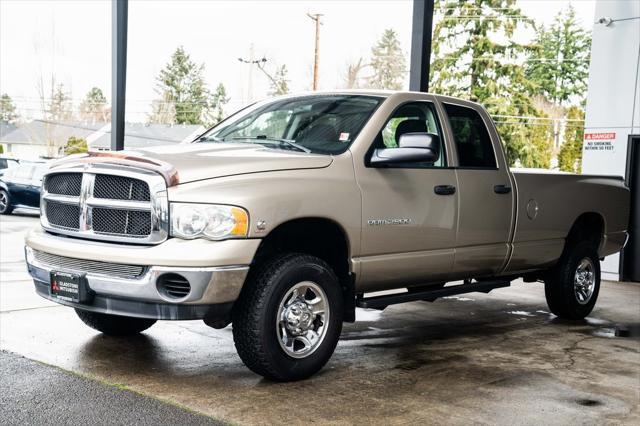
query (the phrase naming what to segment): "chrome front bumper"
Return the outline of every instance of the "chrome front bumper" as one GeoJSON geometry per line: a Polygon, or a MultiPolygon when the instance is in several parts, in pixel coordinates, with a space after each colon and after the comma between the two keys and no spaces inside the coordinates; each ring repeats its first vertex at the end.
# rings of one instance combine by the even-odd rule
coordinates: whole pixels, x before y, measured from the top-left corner
{"type": "Polygon", "coordinates": [[[249,265],[242,265],[211,267],[190,267],[150,266],[145,268],[145,272],[137,278],[121,278],[109,275],[89,272],[49,263],[44,263],[36,259],[33,248],[26,246],[25,254],[29,272],[35,282],[37,292],[42,296],[53,301],[83,309],[112,314],[162,319],[196,319],[205,318],[211,310],[212,305],[232,305],[239,295],[249,269],[249,265]],[[49,289],[50,285],[50,275],[52,271],[84,273],[89,287],[95,294],[94,300],[91,305],[79,304],[63,301],[51,297],[49,289]],[[165,273],[179,274],[189,282],[191,289],[187,296],[179,299],[171,298],[159,291],[156,285],[157,279],[165,273]]]}

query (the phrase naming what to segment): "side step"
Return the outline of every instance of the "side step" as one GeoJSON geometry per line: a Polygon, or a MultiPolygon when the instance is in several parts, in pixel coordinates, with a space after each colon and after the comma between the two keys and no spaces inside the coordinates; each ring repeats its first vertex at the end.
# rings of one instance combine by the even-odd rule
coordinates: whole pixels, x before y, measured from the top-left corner
{"type": "Polygon", "coordinates": [[[390,305],[422,300],[432,302],[437,299],[443,297],[474,292],[479,292],[488,293],[493,289],[506,287],[510,286],[511,281],[484,281],[480,282],[466,282],[463,284],[432,290],[427,290],[419,292],[396,293],[396,294],[377,296],[365,298],[360,295],[356,300],[356,306],[361,308],[378,309],[383,309],[390,305]]]}

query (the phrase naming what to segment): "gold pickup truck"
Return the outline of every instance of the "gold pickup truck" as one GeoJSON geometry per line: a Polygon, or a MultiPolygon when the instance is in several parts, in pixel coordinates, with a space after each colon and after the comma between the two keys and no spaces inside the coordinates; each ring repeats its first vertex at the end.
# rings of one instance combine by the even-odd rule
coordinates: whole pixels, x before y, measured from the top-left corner
{"type": "Polygon", "coordinates": [[[510,170],[494,123],[482,107],[467,101],[424,93],[339,92],[282,97],[254,104],[229,117],[191,143],[115,153],[97,152],[68,158],[55,164],[45,175],[41,200],[41,227],[26,237],[26,258],[38,295],[75,309],[82,322],[106,334],[124,335],[142,332],[159,320],[202,320],[216,329],[232,324],[235,344],[242,361],[255,373],[280,381],[304,379],[321,369],[334,352],[344,321],[354,322],[356,307],[382,309],[392,304],[472,292],[488,292],[521,277],[526,281],[543,280],[550,311],[563,318],[578,319],[591,313],[600,289],[600,259],[621,250],[626,242],[630,194],[622,178],[510,170]]]}

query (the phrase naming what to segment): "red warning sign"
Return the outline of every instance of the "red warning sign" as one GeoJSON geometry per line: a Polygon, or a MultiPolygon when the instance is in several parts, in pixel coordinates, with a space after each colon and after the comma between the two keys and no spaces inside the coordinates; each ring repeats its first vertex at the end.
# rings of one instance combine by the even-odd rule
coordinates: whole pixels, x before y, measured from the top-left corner
{"type": "Polygon", "coordinates": [[[584,135],[584,139],[585,141],[590,140],[615,140],[616,136],[616,132],[601,132],[599,133],[585,133],[584,135]]]}

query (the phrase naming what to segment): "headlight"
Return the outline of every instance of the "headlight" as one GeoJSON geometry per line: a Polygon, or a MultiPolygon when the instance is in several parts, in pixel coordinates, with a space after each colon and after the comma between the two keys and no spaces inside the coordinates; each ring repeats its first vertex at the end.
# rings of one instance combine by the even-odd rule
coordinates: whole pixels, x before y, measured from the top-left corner
{"type": "Polygon", "coordinates": [[[244,209],[234,206],[180,203],[171,203],[170,207],[171,229],[171,235],[177,237],[186,239],[203,238],[215,240],[220,240],[231,238],[246,237],[248,232],[248,214],[244,209]]]}

